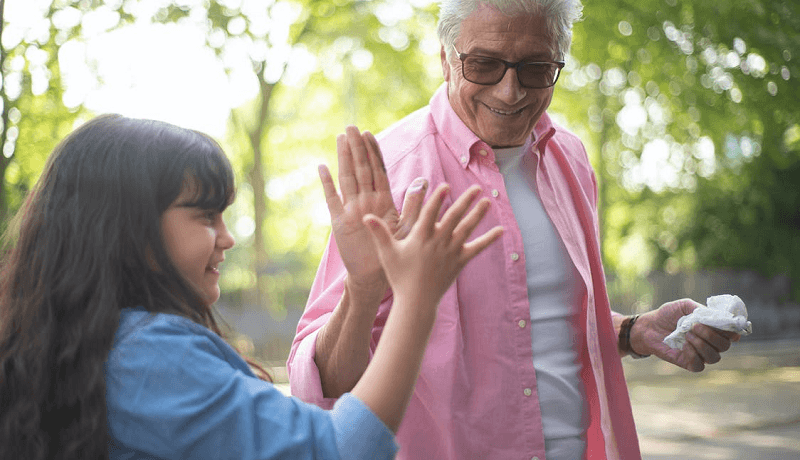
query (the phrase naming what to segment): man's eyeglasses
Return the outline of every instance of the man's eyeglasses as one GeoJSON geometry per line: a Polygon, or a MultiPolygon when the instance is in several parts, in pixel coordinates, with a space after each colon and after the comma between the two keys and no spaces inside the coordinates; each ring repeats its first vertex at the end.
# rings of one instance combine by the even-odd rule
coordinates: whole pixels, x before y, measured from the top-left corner
{"type": "Polygon", "coordinates": [[[508,68],[515,68],[518,80],[521,86],[528,88],[548,88],[555,84],[565,63],[564,61],[542,62],[529,61],[509,62],[498,58],[460,53],[454,48],[457,56],[462,62],[462,72],[465,79],[470,82],[482,85],[493,85],[499,83],[503,78],[508,68]]]}

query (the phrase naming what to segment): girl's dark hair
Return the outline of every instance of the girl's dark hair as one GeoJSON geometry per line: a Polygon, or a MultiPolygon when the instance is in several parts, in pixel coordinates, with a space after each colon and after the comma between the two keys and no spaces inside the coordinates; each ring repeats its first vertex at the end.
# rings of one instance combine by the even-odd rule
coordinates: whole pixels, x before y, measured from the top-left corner
{"type": "Polygon", "coordinates": [[[104,367],[118,324],[121,307],[142,306],[150,311],[179,314],[220,333],[210,307],[174,267],[163,245],[159,218],[187,185],[195,194],[194,206],[222,211],[233,201],[235,188],[231,166],[219,145],[207,135],[161,122],[108,115],[95,118],[73,132],[57,146],[46,163],[45,170],[6,233],[8,252],[0,271],[0,459],[87,459],[108,458],[104,367]]]}

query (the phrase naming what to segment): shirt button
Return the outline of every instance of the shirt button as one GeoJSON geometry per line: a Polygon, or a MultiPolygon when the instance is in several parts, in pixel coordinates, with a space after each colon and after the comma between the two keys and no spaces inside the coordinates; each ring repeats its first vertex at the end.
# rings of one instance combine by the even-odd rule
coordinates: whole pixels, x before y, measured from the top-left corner
{"type": "Polygon", "coordinates": [[[530,460],[538,460],[540,459],[536,456],[535,456],[530,460]]]}
{"type": "Polygon", "coordinates": [[[496,198],[499,196],[499,191],[497,189],[493,189],[491,192],[491,195],[496,198]]]}
{"type": "Polygon", "coordinates": [[[487,157],[488,153],[486,150],[482,149],[479,152],[480,155],[485,157],[486,155],[487,157]]]}
{"type": "Polygon", "coordinates": [[[462,156],[460,159],[461,163],[466,164],[468,161],[468,157],[466,156],[462,156]]]}
{"type": "Polygon", "coordinates": [[[514,252],[515,253],[511,253],[510,257],[512,261],[518,261],[520,256],[519,255],[518,253],[514,252]]]}
{"type": "Polygon", "coordinates": [[[525,388],[523,391],[524,395],[527,396],[531,396],[532,392],[533,391],[529,388],[525,388]]]}
{"type": "Polygon", "coordinates": [[[518,324],[520,328],[524,328],[526,325],[526,321],[524,320],[520,320],[519,319],[518,324]]]}

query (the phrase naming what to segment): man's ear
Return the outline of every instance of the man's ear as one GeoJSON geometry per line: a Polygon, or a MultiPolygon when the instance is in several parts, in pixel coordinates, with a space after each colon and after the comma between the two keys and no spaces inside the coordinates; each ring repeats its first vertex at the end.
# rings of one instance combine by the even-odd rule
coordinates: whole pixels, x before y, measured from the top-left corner
{"type": "Polygon", "coordinates": [[[447,58],[447,54],[445,50],[444,45],[442,45],[440,53],[444,79],[449,85],[450,81],[450,73],[451,69],[447,58]]]}

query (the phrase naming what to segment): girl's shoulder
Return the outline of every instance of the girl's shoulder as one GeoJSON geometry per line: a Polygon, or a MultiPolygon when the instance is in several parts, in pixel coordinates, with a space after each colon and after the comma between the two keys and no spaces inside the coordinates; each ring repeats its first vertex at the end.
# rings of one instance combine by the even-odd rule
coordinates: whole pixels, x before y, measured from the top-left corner
{"type": "Polygon", "coordinates": [[[122,311],[116,340],[105,367],[107,413],[112,459],[129,458],[234,458],[238,459],[277,458],[282,451],[287,458],[336,458],[336,446],[330,418],[322,409],[305,405],[295,398],[286,397],[270,383],[258,379],[231,347],[211,331],[185,318],[173,315],[147,312],[143,308],[122,311]]]}
{"type": "Polygon", "coordinates": [[[109,356],[108,364],[112,366],[120,365],[124,366],[133,365],[142,360],[148,361],[151,366],[154,362],[182,362],[208,359],[222,365],[230,366],[247,373],[251,373],[250,368],[237,352],[218,335],[207,328],[184,317],[166,313],[152,313],[141,307],[121,309],[119,324],[109,356]],[[160,359],[152,360],[157,355],[160,359]]]}
{"type": "Polygon", "coordinates": [[[212,331],[184,317],[167,313],[157,313],[151,312],[140,306],[131,308],[123,308],[120,312],[120,317],[119,326],[115,336],[115,342],[128,339],[133,334],[161,334],[171,330],[175,332],[182,331],[193,334],[206,335],[210,337],[217,336],[212,331]]]}

